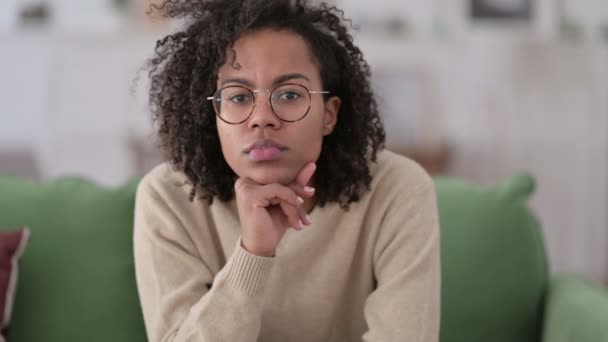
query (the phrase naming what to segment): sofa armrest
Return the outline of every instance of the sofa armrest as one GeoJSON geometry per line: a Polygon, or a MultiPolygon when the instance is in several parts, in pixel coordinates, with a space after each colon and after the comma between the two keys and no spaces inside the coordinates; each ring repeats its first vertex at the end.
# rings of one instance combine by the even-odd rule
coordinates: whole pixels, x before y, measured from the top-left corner
{"type": "Polygon", "coordinates": [[[543,330],[543,342],[608,342],[608,291],[592,283],[580,276],[572,275],[560,275],[551,280],[547,294],[543,330]]]}

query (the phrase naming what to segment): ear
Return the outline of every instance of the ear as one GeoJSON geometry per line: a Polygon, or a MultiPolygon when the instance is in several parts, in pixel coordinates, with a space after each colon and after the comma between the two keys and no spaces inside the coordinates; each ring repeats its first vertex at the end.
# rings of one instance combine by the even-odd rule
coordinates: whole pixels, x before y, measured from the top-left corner
{"type": "Polygon", "coordinates": [[[326,136],[332,133],[335,126],[337,122],[338,117],[338,113],[341,105],[341,100],[338,96],[334,96],[326,101],[325,106],[325,111],[323,127],[323,135],[326,136]]]}

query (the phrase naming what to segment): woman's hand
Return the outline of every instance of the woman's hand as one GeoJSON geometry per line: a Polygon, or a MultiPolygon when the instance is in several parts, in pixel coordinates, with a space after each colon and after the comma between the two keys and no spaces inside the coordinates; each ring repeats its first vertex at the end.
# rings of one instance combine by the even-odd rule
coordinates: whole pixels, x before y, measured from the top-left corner
{"type": "Polygon", "coordinates": [[[310,198],[314,195],[314,189],[306,186],[316,169],[316,165],[312,162],[305,165],[299,173],[294,182],[286,186],[276,183],[265,185],[261,185],[247,178],[239,178],[235,184],[235,191],[238,210],[241,226],[241,236],[242,246],[252,254],[269,257],[273,256],[280,241],[289,227],[300,230],[311,222],[303,206],[304,201],[303,197],[310,198]]]}

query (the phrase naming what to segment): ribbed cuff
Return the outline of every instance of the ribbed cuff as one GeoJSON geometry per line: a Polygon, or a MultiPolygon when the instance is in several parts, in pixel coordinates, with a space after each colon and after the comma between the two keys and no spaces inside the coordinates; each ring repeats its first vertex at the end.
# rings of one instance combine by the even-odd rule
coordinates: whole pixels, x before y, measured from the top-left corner
{"type": "Polygon", "coordinates": [[[269,257],[262,257],[250,253],[242,247],[240,237],[234,252],[230,259],[226,276],[226,282],[234,288],[250,295],[257,295],[262,294],[274,263],[275,258],[269,257]]]}

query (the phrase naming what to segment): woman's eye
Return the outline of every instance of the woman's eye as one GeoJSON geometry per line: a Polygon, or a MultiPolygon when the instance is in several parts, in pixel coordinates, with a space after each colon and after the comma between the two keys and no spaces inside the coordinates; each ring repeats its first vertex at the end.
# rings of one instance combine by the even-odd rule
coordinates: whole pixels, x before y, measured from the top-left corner
{"type": "Polygon", "coordinates": [[[292,91],[288,91],[281,94],[279,98],[282,100],[287,100],[289,101],[298,99],[301,96],[297,93],[292,91]]]}
{"type": "Polygon", "coordinates": [[[250,96],[246,94],[238,94],[230,97],[230,101],[236,103],[245,103],[249,101],[249,98],[250,96]]]}

